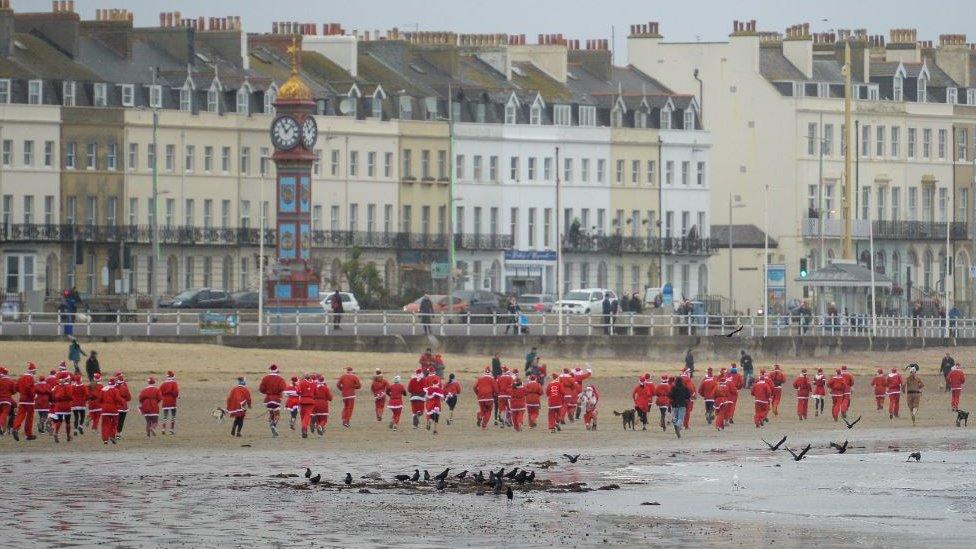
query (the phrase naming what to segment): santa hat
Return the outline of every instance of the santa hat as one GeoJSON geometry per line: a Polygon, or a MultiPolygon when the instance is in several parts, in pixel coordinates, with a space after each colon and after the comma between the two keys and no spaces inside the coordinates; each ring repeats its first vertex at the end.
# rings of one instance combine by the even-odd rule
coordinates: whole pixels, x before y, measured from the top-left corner
{"type": "Polygon", "coordinates": [[[395,383],[400,383],[401,379],[399,375],[395,375],[397,376],[394,376],[393,381],[395,383]]]}
{"type": "Polygon", "coordinates": [[[61,371],[65,371],[67,370],[67,366],[65,361],[61,361],[58,365],[58,370],[61,371]]]}
{"type": "Polygon", "coordinates": [[[536,376],[534,375],[529,375],[528,378],[529,381],[536,381],[536,376]]]}
{"type": "Polygon", "coordinates": [[[32,362],[28,362],[27,365],[27,370],[28,372],[34,374],[32,373],[36,372],[37,368],[36,364],[32,362]]]}
{"type": "Polygon", "coordinates": [[[707,368],[706,372],[710,377],[713,373],[713,370],[710,366],[709,368],[707,368]]]}
{"type": "Polygon", "coordinates": [[[155,385],[156,381],[156,380],[154,377],[150,376],[147,380],[147,384],[151,386],[151,385],[155,385]]]}
{"type": "Polygon", "coordinates": [[[0,367],[0,375],[6,375],[8,374],[8,370],[5,367],[1,366],[0,367]]]}
{"type": "MultiPolygon", "coordinates": [[[[169,379],[174,379],[175,377],[175,373],[172,371],[167,371],[166,374],[166,378],[169,379]]],[[[297,378],[292,378],[295,379],[297,378]]]]}
{"type": "Polygon", "coordinates": [[[896,374],[897,372],[897,368],[893,367],[892,369],[891,367],[891,372],[892,374],[896,374]]]}
{"type": "Polygon", "coordinates": [[[97,372],[93,374],[93,377],[94,381],[98,382],[101,381],[102,377],[102,375],[98,372],[97,372]]]}
{"type": "Polygon", "coordinates": [[[277,365],[275,364],[271,364],[268,369],[269,371],[273,373],[277,373],[278,371],[279,370],[277,365]]]}

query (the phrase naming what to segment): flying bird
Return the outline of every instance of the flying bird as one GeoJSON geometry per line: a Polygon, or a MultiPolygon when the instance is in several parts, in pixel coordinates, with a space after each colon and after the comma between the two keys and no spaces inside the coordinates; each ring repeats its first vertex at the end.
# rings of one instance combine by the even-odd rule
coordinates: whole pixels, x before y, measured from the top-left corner
{"type": "Polygon", "coordinates": [[[510,486],[508,486],[506,492],[506,496],[509,504],[512,503],[514,495],[513,490],[510,486]]]}
{"type": "Polygon", "coordinates": [[[916,451],[909,454],[908,458],[905,462],[913,460],[917,462],[920,462],[921,458],[921,452],[916,451]]]}
{"type": "Polygon", "coordinates": [[[567,458],[569,462],[574,464],[577,463],[578,459],[579,459],[581,454],[578,454],[574,456],[567,454],[563,454],[563,456],[567,458]]]}
{"type": "Polygon", "coordinates": [[[437,481],[436,485],[436,489],[439,491],[443,490],[446,486],[446,481],[442,478],[438,478],[437,481]]]}
{"type": "Polygon", "coordinates": [[[458,479],[461,480],[462,480],[467,476],[468,472],[468,470],[464,470],[464,471],[454,476],[458,479]]]}
{"type": "Polygon", "coordinates": [[[450,468],[447,468],[442,472],[434,477],[432,477],[436,480],[445,480],[447,477],[450,470],[450,468]]]}
{"type": "Polygon", "coordinates": [[[344,483],[347,485],[351,485],[353,479],[351,473],[347,473],[344,479],[344,483]]]}
{"type": "Polygon", "coordinates": [[[832,441],[829,446],[837,450],[838,454],[843,454],[848,450],[849,444],[847,440],[845,440],[842,445],[837,444],[832,441]]]}
{"type": "Polygon", "coordinates": [[[740,326],[731,332],[727,334],[726,333],[726,337],[731,338],[735,335],[742,331],[745,327],[740,325],[740,326]]]}
{"type": "Polygon", "coordinates": [[[306,468],[305,477],[306,478],[310,478],[312,475],[310,468],[306,468]]]}
{"type": "Polygon", "coordinates": [[[845,423],[846,424],[848,429],[851,429],[861,420],[862,416],[859,416],[857,419],[852,422],[848,422],[846,418],[843,418],[845,423]]]}
{"type": "Polygon", "coordinates": [[[771,451],[775,451],[779,449],[781,445],[783,445],[786,440],[787,440],[787,436],[783,436],[775,445],[771,444],[763,439],[761,439],[769,448],[771,451]]]}
{"type": "Polygon", "coordinates": [[[321,479],[321,474],[317,474],[308,480],[312,483],[311,484],[315,485],[319,483],[321,479]]]}
{"type": "Polygon", "coordinates": [[[420,478],[420,473],[418,469],[415,469],[415,471],[411,479],[414,482],[418,482],[420,478]]]}
{"type": "Polygon", "coordinates": [[[811,448],[811,444],[809,444],[798,454],[793,451],[788,447],[784,447],[793,457],[796,462],[800,462],[811,448]]]}

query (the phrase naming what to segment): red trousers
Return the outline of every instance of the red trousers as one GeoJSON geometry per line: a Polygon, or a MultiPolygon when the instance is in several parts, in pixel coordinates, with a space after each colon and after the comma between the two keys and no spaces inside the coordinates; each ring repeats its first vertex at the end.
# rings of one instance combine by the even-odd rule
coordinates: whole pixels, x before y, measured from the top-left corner
{"type": "Polygon", "coordinates": [[[327,426],[329,415],[326,411],[326,413],[322,413],[315,415],[315,426],[323,428],[327,426]]]}
{"type": "Polygon", "coordinates": [[[761,427],[768,414],[770,410],[770,404],[767,402],[759,402],[755,402],[755,407],[754,422],[757,427],[761,427]]]}
{"type": "Polygon", "coordinates": [[[683,422],[683,429],[689,429],[690,418],[694,405],[694,400],[689,399],[686,404],[686,408],[684,417],[683,422]]]}
{"type": "Polygon", "coordinates": [[[35,408],[33,404],[18,404],[17,412],[15,418],[13,426],[13,431],[19,431],[21,426],[23,425],[25,434],[29,437],[34,435],[33,429],[35,408]]]}
{"type": "Polygon", "coordinates": [[[951,391],[951,408],[953,411],[957,411],[959,406],[960,399],[962,388],[953,388],[949,391],[951,391]]]}
{"type": "Polygon", "coordinates": [[[528,419],[528,425],[531,427],[535,427],[537,424],[538,418],[540,411],[540,405],[527,405],[528,419]]]}
{"type": "Polygon", "coordinates": [[[478,400],[479,410],[477,414],[477,418],[483,430],[487,428],[489,421],[492,417],[493,399],[487,400],[478,400]]]}
{"type": "Polygon", "coordinates": [[[876,409],[879,410],[883,410],[884,407],[885,393],[877,394],[876,392],[875,396],[876,404],[876,409]]]}
{"type": "Polygon", "coordinates": [[[584,423],[587,428],[591,427],[596,417],[596,410],[586,411],[584,414],[584,423]]]}
{"type": "Polygon", "coordinates": [[[375,400],[375,410],[377,419],[381,421],[386,403],[386,398],[379,398],[375,400]]]}
{"type": "Polygon", "coordinates": [[[424,415],[424,407],[425,403],[424,400],[416,400],[410,399],[411,413],[414,415],[424,415]]]}
{"type": "Polygon", "coordinates": [[[809,399],[806,397],[797,397],[797,414],[800,419],[806,419],[808,414],[808,407],[809,399]]]}
{"type": "Polygon", "coordinates": [[[729,401],[726,401],[721,403],[717,403],[717,409],[715,419],[715,425],[717,429],[724,429],[725,423],[730,418],[730,412],[733,407],[733,403],[729,401]]]}
{"type": "Polygon", "coordinates": [[[516,410],[514,409],[511,410],[511,419],[513,427],[516,431],[521,431],[521,426],[523,421],[523,417],[525,413],[525,408],[516,410]]]}
{"type": "Polygon", "coordinates": [[[842,407],[842,411],[845,415],[846,414],[850,406],[851,398],[851,394],[849,393],[845,393],[843,399],[842,407]]]}
{"type": "Polygon", "coordinates": [[[778,411],[779,405],[781,401],[782,395],[782,387],[773,387],[773,392],[771,406],[774,415],[778,415],[778,411]]]}
{"type": "Polygon", "coordinates": [[[574,399],[570,396],[564,396],[562,406],[560,410],[560,421],[565,421],[566,418],[575,407],[574,399]]]}
{"type": "Polygon", "coordinates": [[[726,414],[726,420],[733,420],[737,405],[737,398],[728,401],[729,408],[726,414]]]}
{"type": "Polygon", "coordinates": [[[510,396],[499,395],[497,399],[497,411],[499,416],[503,419],[507,418],[507,413],[509,409],[510,396]]]}
{"type": "Polygon", "coordinates": [[[9,415],[10,415],[13,404],[8,402],[3,402],[5,403],[0,403],[0,428],[5,430],[8,422],[9,415]]]}
{"type": "Polygon", "coordinates": [[[832,416],[835,422],[843,411],[845,399],[844,395],[836,396],[832,395],[832,416]]]}
{"type": "Polygon", "coordinates": [[[400,419],[402,412],[402,405],[397,407],[390,407],[391,413],[391,417],[393,425],[399,425],[400,419]]]}
{"type": "Polygon", "coordinates": [[[101,419],[101,436],[103,443],[117,436],[118,416],[116,415],[103,415],[101,419]]]}
{"type": "Polygon", "coordinates": [[[554,430],[562,414],[563,407],[556,406],[558,407],[549,407],[548,420],[548,426],[550,430],[554,430]]]}
{"type": "Polygon", "coordinates": [[[355,403],[355,397],[353,396],[351,397],[343,397],[343,409],[341,414],[342,422],[343,424],[348,426],[350,422],[352,416],[355,403]]]}
{"type": "Polygon", "coordinates": [[[900,397],[900,393],[891,393],[888,395],[889,401],[889,414],[895,416],[893,417],[898,417],[899,411],[900,397]]]}
{"type": "Polygon", "coordinates": [[[309,403],[305,404],[304,403],[299,405],[300,408],[301,426],[303,432],[307,432],[311,424],[312,416],[313,404],[309,403]]]}
{"type": "Polygon", "coordinates": [[[101,411],[92,411],[88,414],[91,420],[91,429],[96,430],[99,428],[99,424],[100,418],[102,414],[101,411]]]}

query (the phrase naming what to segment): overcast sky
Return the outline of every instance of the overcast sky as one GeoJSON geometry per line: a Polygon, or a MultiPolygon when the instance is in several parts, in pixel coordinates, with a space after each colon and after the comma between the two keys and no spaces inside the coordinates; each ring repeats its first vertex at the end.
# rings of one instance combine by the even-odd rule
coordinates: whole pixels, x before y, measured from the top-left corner
{"type": "MultiPolygon", "coordinates": [[[[610,38],[612,25],[616,27],[619,63],[626,63],[625,40],[630,24],[659,20],[666,41],[713,41],[726,39],[735,19],[756,19],[760,30],[782,30],[790,24],[809,22],[815,31],[843,28],[867,28],[870,34],[886,34],[890,28],[918,27],[920,40],[938,40],[938,35],[945,33],[967,33],[970,41],[976,41],[976,0],[681,0],[261,0],[76,0],[76,9],[86,18],[93,18],[96,7],[127,7],[135,12],[136,24],[140,26],[156,25],[163,6],[186,17],[239,15],[247,32],[269,32],[273,20],[289,20],[303,22],[339,22],[347,29],[387,29],[396,26],[403,30],[449,30],[464,32],[525,34],[531,43],[539,33],[561,33],[568,38],[610,38]]],[[[13,7],[19,11],[48,11],[52,6],[50,0],[12,0],[13,7]]]]}

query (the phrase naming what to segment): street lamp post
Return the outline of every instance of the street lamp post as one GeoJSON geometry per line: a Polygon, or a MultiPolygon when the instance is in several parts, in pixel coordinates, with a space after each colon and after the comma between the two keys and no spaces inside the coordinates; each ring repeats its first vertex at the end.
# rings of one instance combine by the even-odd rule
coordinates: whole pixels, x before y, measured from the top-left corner
{"type": "Polygon", "coordinates": [[[454,285],[455,279],[454,275],[455,265],[455,238],[454,193],[456,168],[454,164],[454,127],[453,94],[452,85],[448,84],[448,119],[447,119],[449,135],[448,161],[449,177],[448,202],[448,226],[449,230],[448,253],[448,312],[454,312],[454,285]]]}
{"type": "Polygon", "coordinates": [[[735,310],[734,303],[734,292],[733,269],[733,208],[741,208],[746,206],[740,203],[741,196],[729,193],[729,218],[728,233],[729,273],[729,293],[730,309],[733,314],[735,310]],[[737,203],[733,206],[733,197],[737,203]]]}

